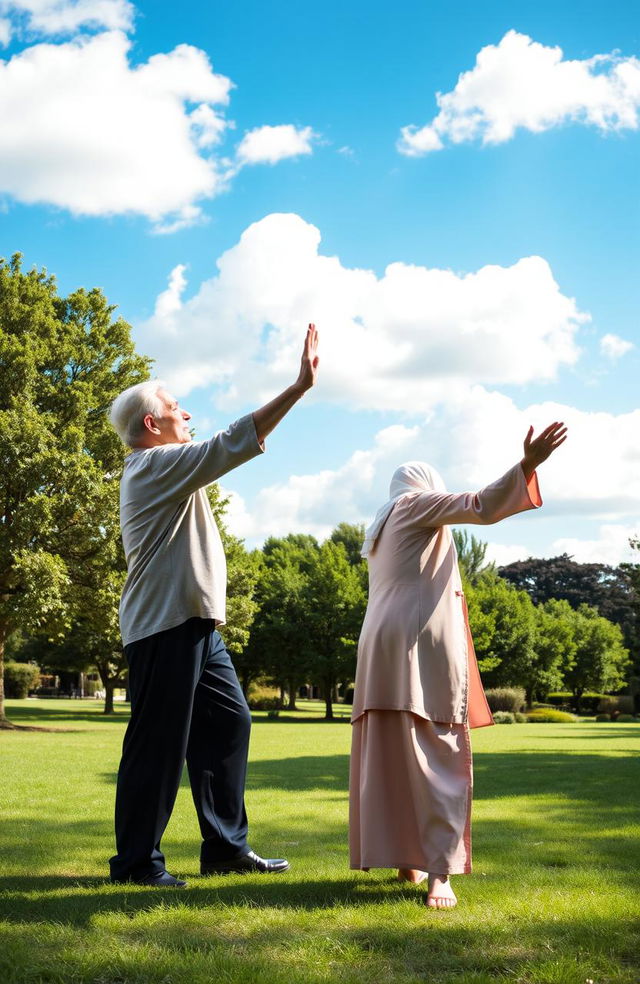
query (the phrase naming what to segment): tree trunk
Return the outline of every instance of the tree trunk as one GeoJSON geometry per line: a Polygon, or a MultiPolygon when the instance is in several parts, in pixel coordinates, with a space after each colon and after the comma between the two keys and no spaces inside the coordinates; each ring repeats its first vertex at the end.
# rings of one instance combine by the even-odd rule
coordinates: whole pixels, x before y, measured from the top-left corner
{"type": "Polygon", "coordinates": [[[334,720],[332,701],[333,681],[329,680],[324,682],[324,696],[326,712],[325,713],[325,720],[334,720]]]}
{"type": "Polygon", "coordinates": [[[284,707],[285,703],[286,692],[285,687],[283,683],[279,684],[280,694],[279,702],[281,707],[284,707]]]}
{"type": "Polygon", "coordinates": [[[5,642],[8,635],[9,626],[5,620],[0,621],[0,727],[9,728],[11,726],[6,717],[5,710],[4,681],[4,662],[5,642]]]}
{"type": "Polygon", "coordinates": [[[105,691],[105,700],[103,710],[104,715],[109,715],[114,713],[114,690],[116,685],[122,681],[121,673],[117,672],[113,674],[110,671],[110,663],[106,660],[96,659],[95,664],[98,670],[103,687],[105,691]]]}
{"type": "Polygon", "coordinates": [[[241,674],[241,686],[244,697],[248,699],[249,688],[251,681],[251,674],[247,671],[243,671],[241,674]]]}
{"type": "Polygon", "coordinates": [[[290,678],[289,683],[289,699],[287,709],[293,711],[297,710],[296,699],[296,686],[294,678],[290,678]]]}
{"type": "Polygon", "coordinates": [[[108,715],[114,713],[114,692],[116,680],[113,678],[103,679],[105,690],[105,699],[103,713],[108,715]]]}
{"type": "Polygon", "coordinates": [[[582,696],[584,692],[584,688],[579,688],[574,691],[574,707],[576,714],[580,714],[582,696]]]}

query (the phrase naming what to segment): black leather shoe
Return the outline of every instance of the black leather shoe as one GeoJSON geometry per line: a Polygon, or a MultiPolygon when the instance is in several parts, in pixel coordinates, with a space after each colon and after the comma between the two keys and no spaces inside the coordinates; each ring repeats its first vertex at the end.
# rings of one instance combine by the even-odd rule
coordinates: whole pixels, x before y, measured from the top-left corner
{"type": "MultiPolygon", "coordinates": [[[[140,879],[129,879],[127,883],[155,887],[163,887],[184,888],[187,886],[187,882],[176,878],[166,871],[156,875],[150,875],[140,879]]],[[[113,878],[111,882],[119,883],[123,883],[113,878]]]]}
{"type": "Polygon", "coordinates": [[[201,861],[201,875],[211,875],[218,874],[223,875],[233,873],[271,873],[275,874],[287,871],[290,866],[288,861],[284,859],[263,859],[250,850],[245,856],[229,861],[216,862],[206,861],[201,861]]]}

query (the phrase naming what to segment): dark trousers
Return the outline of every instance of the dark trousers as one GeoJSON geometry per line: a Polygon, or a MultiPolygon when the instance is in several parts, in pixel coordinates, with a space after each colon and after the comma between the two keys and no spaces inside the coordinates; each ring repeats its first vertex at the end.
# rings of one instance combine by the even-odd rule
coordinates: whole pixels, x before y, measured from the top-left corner
{"type": "Polygon", "coordinates": [[[201,861],[231,860],[247,853],[247,818],[244,803],[244,795],[251,717],[226,647],[212,620],[193,618],[182,624],[128,645],[125,652],[129,666],[131,717],[124,739],[117,784],[115,819],[117,853],[110,861],[112,880],[136,880],[166,870],[160,842],[173,808],[186,758],[193,798],[202,834],[201,861]]]}

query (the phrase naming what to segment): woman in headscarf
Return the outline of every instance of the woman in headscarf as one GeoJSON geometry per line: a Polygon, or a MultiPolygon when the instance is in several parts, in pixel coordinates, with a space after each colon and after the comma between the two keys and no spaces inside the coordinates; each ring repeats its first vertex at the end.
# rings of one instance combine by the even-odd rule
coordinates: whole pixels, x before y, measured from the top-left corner
{"type": "Polygon", "coordinates": [[[439,473],[423,462],[408,462],[398,468],[392,478],[389,497],[366,532],[362,553],[369,565],[369,601],[360,637],[354,698],[350,792],[350,858],[352,869],[398,868],[398,879],[417,883],[428,877],[427,906],[450,909],[457,901],[448,876],[471,871],[470,815],[472,792],[472,765],[469,729],[494,723],[483,692],[472,642],[450,524],[490,524],[542,504],[535,470],[566,438],[566,427],[556,421],[534,439],[531,427],[524,441],[524,457],[501,478],[477,493],[448,494],[439,473]]]}

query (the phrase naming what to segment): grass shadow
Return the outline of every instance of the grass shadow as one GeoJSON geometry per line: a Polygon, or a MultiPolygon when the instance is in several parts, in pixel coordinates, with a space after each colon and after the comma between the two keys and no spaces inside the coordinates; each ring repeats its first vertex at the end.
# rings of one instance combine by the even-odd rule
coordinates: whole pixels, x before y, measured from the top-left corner
{"type": "Polygon", "coordinates": [[[602,984],[632,984],[638,964],[639,937],[630,912],[625,918],[602,911],[596,914],[529,912],[515,905],[507,927],[483,916],[482,899],[448,914],[425,911],[424,893],[379,882],[369,885],[346,879],[341,881],[312,880],[304,884],[249,882],[183,892],[139,889],[91,891],[91,887],[67,899],[44,898],[37,906],[20,904],[1,929],[4,953],[18,953],[29,968],[29,981],[70,980],[79,982],[166,981],[182,984],[195,980],[283,984],[302,980],[316,984],[326,981],[417,984],[491,984],[498,979],[531,983],[581,984],[591,976],[602,984]],[[40,940],[45,919],[55,922],[56,933],[40,940]],[[390,920],[390,908],[376,903],[389,903],[403,918],[390,920]],[[68,976],[50,977],[52,962],[68,976]],[[84,957],[88,943],[91,955],[89,965],[84,957]]]}
{"type": "Polygon", "coordinates": [[[112,714],[104,714],[99,703],[90,707],[83,707],[81,702],[69,700],[67,706],[40,706],[36,703],[11,707],[7,706],[7,715],[12,722],[19,725],[24,721],[30,722],[35,720],[56,722],[61,720],[78,722],[105,723],[121,722],[126,723],[130,717],[129,705],[124,705],[122,709],[118,709],[112,714]]]}

